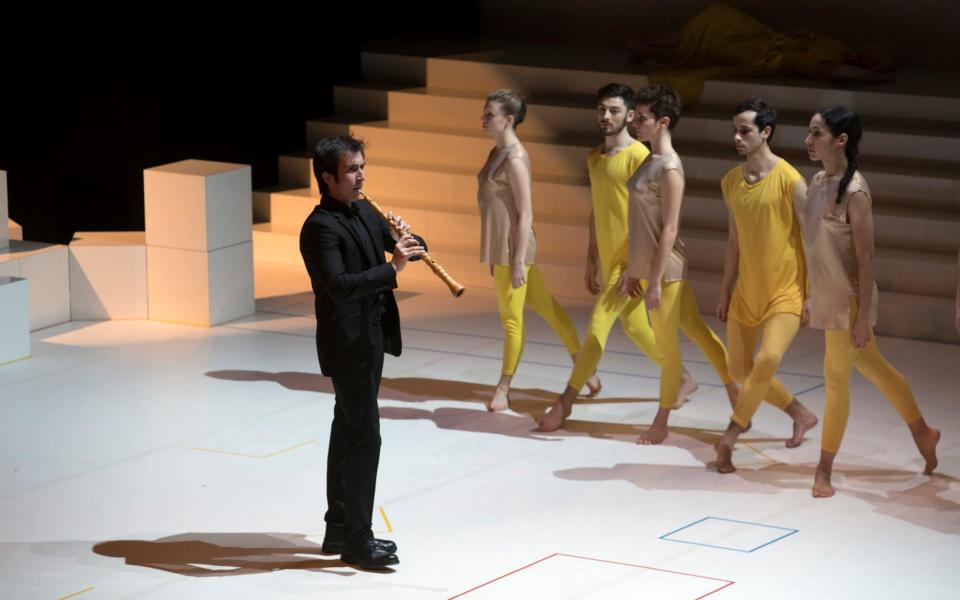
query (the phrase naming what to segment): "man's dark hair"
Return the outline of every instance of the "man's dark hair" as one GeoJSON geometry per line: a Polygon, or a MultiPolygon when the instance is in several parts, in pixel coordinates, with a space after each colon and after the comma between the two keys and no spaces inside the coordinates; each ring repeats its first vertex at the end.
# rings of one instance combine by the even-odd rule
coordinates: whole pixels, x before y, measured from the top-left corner
{"type": "Polygon", "coordinates": [[[313,171],[321,193],[325,195],[329,193],[329,188],[321,176],[324,172],[329,173],[338,181],[340,158],[347,153],[357,153],[364,154],[365,148],[365,142],[350,135],[341,135],[322,139],[316,144],[313,159],[313,171]]]}
{"type": "Polygon", "coordinates": [[[668,130],[672,130],[679,121],[681,112],[682,104],[680,97],[672,88],[665,86],[656,86],[643,89],[636,95],[636,105],[641,106],[648,106],[652,114],[658,119],[665,117],[669,117],[669,121],[668,130]]]}
{"type": "Polygon", "coordinates": [[[598,103],[608,98],[621,98],[626,106],[627,110],[634,110],[636,106],[635,93],[633,89],[627,85],[619,83],[610,83],[598,89],[598,103]]]}
{"type": "Polygon", "coordinates": [[[768,143],[772,139],[778,121],[777,111],[762,99],[749,99],[738,104],[735,109],[734,114],[735,115],[748,111],[755,111],[756,115],[754,119],[755,124],[760,131],[769,126],[771,130],[768,139],[768,143]]]}

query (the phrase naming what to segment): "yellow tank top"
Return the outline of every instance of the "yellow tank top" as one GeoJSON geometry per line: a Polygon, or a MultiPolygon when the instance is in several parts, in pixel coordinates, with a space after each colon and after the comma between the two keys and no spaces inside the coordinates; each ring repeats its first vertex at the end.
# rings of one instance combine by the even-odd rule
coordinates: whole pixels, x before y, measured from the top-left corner
{"type": "Polygon", "coordinates": [[[757,326],[774,314],[781,313],[801,314],[806,280],[806,272],[801,229],[794,210],[793,189],[802,178],[799,172],[781,158],[767,176],[752,184],[744,180],[742,164],[728,172],[721,181],[723,196],[735,222],[739,243],[738,276],[729,307],[729,318],[748,326],[757,326]]]}
{"type": "Polygon", "coordinates": [[[626,264],[628,255],[628,196],[627,182],[650,152],[642,143],[636,141],[613,156],[604,156],[602,145],[595,148],[590,152],[587,158],[591,188],[595,232],[603,281],[607,281],[614,266],[626,264]]]}

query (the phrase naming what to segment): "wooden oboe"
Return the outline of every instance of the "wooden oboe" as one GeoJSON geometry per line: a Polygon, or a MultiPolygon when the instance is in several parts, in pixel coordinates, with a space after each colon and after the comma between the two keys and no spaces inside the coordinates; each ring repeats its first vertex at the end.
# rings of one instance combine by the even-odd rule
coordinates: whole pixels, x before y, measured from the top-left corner
{"type": "MultiPolygon", "coordinates": [[[[465,290],[464,286],[455,281],[427,252],[423,252],[420,257],[434,273],[439,278],[447,285],[453,296],[458,298],[463,294],[465,290]]],[[[384,219],[394,232],[401,236],[408,234],[409,231],[403,229],[373,200],[364,194],[361,194],[362,199],[366,200],[373,209],[384,219]]]]}

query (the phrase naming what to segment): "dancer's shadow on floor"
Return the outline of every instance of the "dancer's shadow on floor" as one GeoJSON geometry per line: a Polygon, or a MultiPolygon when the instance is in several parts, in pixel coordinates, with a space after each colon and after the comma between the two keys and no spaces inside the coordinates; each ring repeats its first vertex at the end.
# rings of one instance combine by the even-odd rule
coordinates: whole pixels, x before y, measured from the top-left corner
{"type": "MultiPolygon", "coordinates": [[[[385,378],[381,380],[380,399],[419,403],[434,400],[450,400],[474,404],[475,408],[440,407],[433,410],[387,406],[380,408],[381,418],[399,420],[430,420],[440,429],[494,434],[555,442],[564,437],[589,437],[634,442],[645,427],[631,424],[568,419],[561,430],[550,433],[536,431],[536,420],[542,416],[557,397],[557,393],[537,388],[511,388],[511,412],[489,413],[481,409],[494,394],[495,386],[461,381],[411,377],[385,378]]],[[[314,373],[296,372],[270,372],[246,370],[221,370],[206,373],[208,377],[237,381],[273,381],[290,390],[318,393],[334,394],[334,390],[330,379],[314,373]]],[[[682,440],[685,436],[712,447],[722,434],[722,430],[681,427],[670,427],[672,440],[682,440]]],[[[604,397],[578,400],[580,406],[596,405],[658,403],[657,399],[626,397],[604,397]]],[[[748,442],[766,442],[772,438],[744,438],[748,442]]]]}
{"type": "MultiPolygon", "coordinates": [[[[301,534],[279,533],[185,533],[153,540],[114,540],[98,543],[93,548],[94,552],[103,556],[123,558],[128,565],[141,566],[193,577],[215,577],[245,575],[282,570],[323,570],[350,567],[337,558],[319,558],[315,555],[324,555],[320,545],[309,541],[301,534]]],[[[355,571],[327,571],[340,576],[354,575],[355,571]]]]}
{"type": "MultiPolygon", "coordinates": [[[[936,474],[928,477],[912,471],[883,464],[868,466],[838,463],[834,467],[833,482],[839,497],[854,497],[870,505],[876,513],[914,524],[932,530],[950,534],[960,534],[960,503],[942,496],[959,480],[948,475],[936,474]],[[913,481],[922,477],[922,481],[906,489],[889,489],[895,485],[913,481]],[[860,484],[879,484],[877,488],[867,489],[860,484]]],[[[622,463],[608,468],[602,467],[576,468],[556,471],[555,475],[562,479],[578,481],[626,481],[644,490],[695,491],[704,489],[703,467],[695,466],[622,463]]],[[[809,492],[814,481],[815,465],[776,463],[753,469],[740,467],[734,474],[716,475],[709,485],[710,491],[724,493],[780,494],[787,490],[803,490],[809,492]]],[[[836,502],[836,499],[823,499],[816,502],[836,502]]]]}

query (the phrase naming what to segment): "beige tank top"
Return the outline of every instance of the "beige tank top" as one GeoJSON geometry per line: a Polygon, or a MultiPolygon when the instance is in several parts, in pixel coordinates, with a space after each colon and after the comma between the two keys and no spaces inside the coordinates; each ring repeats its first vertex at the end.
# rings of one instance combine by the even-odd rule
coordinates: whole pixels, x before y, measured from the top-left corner
{"type": "MultiPolygon", "coordinates": [[[[639,279],[647,279],[652,272],[654,257],[659,246],[663,223],[661,188],[661,181],[663,174],[670,170],[676,170],[683,176],[683,167],[679,157],[675,152],[663,155],[651,154],[638,168],[627,184],[629,195],[629,252],[627,270],[629,276],[639,279]]],[[[663,282],[681,280],[685,278],[687,261],[683,243],[678,236],[667,259],[663,282]]]]}
{"type": "MultiPolygon", "coordinates": [[[[521,159],[530,170],[529,158],[525,150],[518,144],[501,149],[493,148],[478,176],[478,199],[481,227],[480,261],[497,265],[510,265],[514,254],[514,233],[519,216],[512,188],[506,170],[507,159],[521,159]]],[[[531,226],[524,262],[528,265],[534,264],[536,248],[535,234],[531,226]]]]}
{"type": "MultiPolygon", "coordinates": [[[[808,189],[806,204],[801,210],[801,214],[810,288],[809,294],[811,313],[810,327],[821,329],[846,330],[853,328],[850,320],[852,300],[859,297],[859,272],[852,230],[847,217],[847,209],[850,196],[859,191],[864,192],[872,203],[869,187],[859,171],[855,173],[840,203],[835,202],[841,175],[828,178],[822,170],[814,176],[808,189]]],[[[871,305],[868,309],[871,328],[877,323],[878,291],[874,281],[871,305]]]]}

